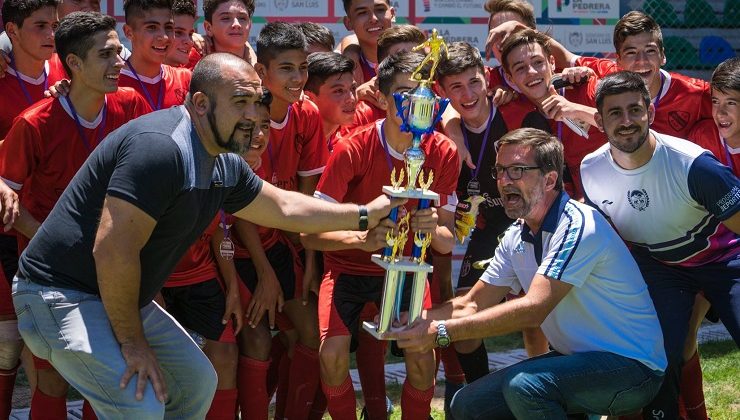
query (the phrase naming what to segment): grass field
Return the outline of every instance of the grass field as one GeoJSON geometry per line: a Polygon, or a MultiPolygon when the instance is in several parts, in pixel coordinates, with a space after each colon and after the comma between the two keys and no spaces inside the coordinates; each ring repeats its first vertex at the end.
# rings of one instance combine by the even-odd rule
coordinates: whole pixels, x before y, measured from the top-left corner
{"type": "MultiPolygon", "coordinates": [[[[740,352],[733,341],[708,342],[700,346],[701,359],[704,377],[704,389],[709,416],[714,420],[735,420],[740,419],[740,352]]],[[[520,333],[486,340],[488,351],[501,351],[522,347],[520,333]]],[[[14,407],[19,408],[28,406],[29,391],[26,379],[21,370],[16,385],[16,393],[24,393],[25,398],[14,398],[14,407]]],[[[391,419],[396,420],[401,418],[400,402],[401,384],[387,384],[387,392],[395,407],[391,419]]],[[[432,418],[437,419],[444,419],[443,406],[444,384],[439,382],[432,405],[432,418]]],[[[70,391],[69,399],[73,400],[81,398],[76,392],[70,391]]],[[[389,356],[389,362],[396,362],[402,360],[389,356]]],[[[361,406],[361,392],[357,393],[360,408],[361,406]]],[[[328,415],[324,418],[329,419],[328,415]]]]}

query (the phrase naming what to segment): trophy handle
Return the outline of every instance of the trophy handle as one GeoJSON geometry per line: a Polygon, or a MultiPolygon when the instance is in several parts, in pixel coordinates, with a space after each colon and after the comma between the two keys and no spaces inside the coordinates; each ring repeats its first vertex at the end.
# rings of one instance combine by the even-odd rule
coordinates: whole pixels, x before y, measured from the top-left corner
{"type": "Polygon", "coordinates": [[[439,107],[433,123],[432,125],[432,129],[439,123],[442,118],[444,112],[449,104],[449,99],[447,98],[440,98],[438,104],[439,102],[439,107]]]}

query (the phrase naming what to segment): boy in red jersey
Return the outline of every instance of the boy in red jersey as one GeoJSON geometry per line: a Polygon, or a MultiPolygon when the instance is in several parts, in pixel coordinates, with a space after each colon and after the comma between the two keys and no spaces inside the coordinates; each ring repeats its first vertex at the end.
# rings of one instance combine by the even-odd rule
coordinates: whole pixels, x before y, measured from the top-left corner
{"type": "Polygon", "coordinates": [[[704,81],[660,69],[666,62],[661,28],[651,16],[639,11],[633,11],[624,15],[615,25],[613,40],[617,55],[616,62],[609,59],[578,56],[568,51],[557,42],[552,42],[552,51],[558,67],[585,66],[593,70],[599,78],[620,70],[628,70],[638,73],[643,79],[648,87],[655,109],[655,118],[650,127],[658,132],[685,139],[694,125],[701,120],[711,118],[710,84],[704,81]]]}
{"type": "MultiPolygon", "coordinates": [[[[74,12],[62,20],[56,34],[56,47],[65,69],[71,76],[70,94],[66,97],[44,99],[25,111],[17,118],[0,149],[0,174],[16,191],[22,191],[21,214],[14,226],[19,233],[19,243],[22,249],[34,235],[75,173],[90,153],[107,134],[132,119],[149,111],[147,104],[137,93],[129,89],[118,89],[118,78],[123,62],[118,55],[121,50],[113,18],[95,13],[74,12]]],[[[45,393],[42,371],[39,371],[39,385],[33,397],[45,414],[64,412],[66,392],[55,389],[54,396],[45,393]]]]}
{"type": "Polygon", "coordinates": [[[568,170],[564,174],[566,189],[572,197],[579,199],[583,197],[580,175],[580,163],[584,156],[606,143],[606,136],[596,127],[594,116],[596,112],[594,98],[597,79],[593,77],[589,78],[587,83],[556,91],[551,85],[555,62],[549,48],[551,40],[548,36],[530,29],[526,29],[516,33],[507,38],[502,47],[502,65],[507,76],[522,95],[540,110],[549,123],[551,133],[559,138],[564,147],[565,161],[568,170]]]}
{"type": "Polygon", "coordinates": [[[195,22],[197,17],[196,9],[193,0],[175,0],[172,2],[173,22],[173,33],[172,44],[167,53],[165,60],[165,64],[175,67],[185,67],[191,71],[199,59],[199,55],[194,60],[193,58],[197,52],[194,47],[193,35],[195,22]]]}
{"type": "MultiPolygon", "coordinates": [[[[312,194],[326,163],[328,150],[322,138],[321,117],[315,104],[302,94],[307,77],[306,38],[296,26],[282,22],[272,22],[264,26],[257,40],[257,63],[255,67],[264,85],[271,93],[270,117],[271,121],[270,138],[266,152],[262,154],[261,168],[266,176],[265,180],[282,189],[312,194]]],[[[300,277],[296,277],[295,283],[285,290],[285,313],[298,333],[298,343],[293,354],[285,413],[287,418],[306,418],[318,386],[318,342],[316,297],[308,291],[315,288],[320,278],[315,253],[305,252],[305,264],[300,277]]],[[[293,244],[301,245],[297,235],[287,235],[293,244]]],[[[294,256],[291,261],[293,268],[300,267],[301,261],[294,256]]]]}
{"type": "MultiPolygon", "coordinates": [[[[370,254],[385,246],[385,234],[396,226],[387,219],[381,227],[363,233],[335,232],[318,235],[308,235],[301,237],[307,247],[325,251],[325,276],[320,289],[319,315],[322,345],[320,351],[322,386],[327,397],[329,412],[333,418],[355,418],[355,396],[348,370],[350,344],[352,335],[357,333],[360,313],[366,302],[379,302],[383,286],[384,270],[370,261],[370,254]]],[[[413,89],[419,84],[409,80],[410,75],[421,62],[424,56],[414,53],[404,53],[389,57],[380,64],[378,78],[382,101],[387,104],[387,119],[359,128],[338,143],[318,187],[315,195],[331,202],[352,201],[377,191],[389,182],[392,167],[398,171],[403,165],[402,153],[411,143],[411,135],[400,131],[401,120],[397,115],[392,93],[402,93],[413,89]]],[[[439,133],[433,133],[420,145],[426,154],[425,171],[434,170],[434,181],[430,189],[440,195],[440,207],[416,211],[413,200],[404,206],[412,214],[410,230],[432,234],[432,246],[437,252],[446,253],[451,251],[454,241],[452,230],[456,202],[455,187],[459,171],[454,143],[439,133]]],[[[407,378],[403,388],[401,405],[404,418],[421,419],[428,417],[433,393],[435,365],[433,351],[422,353],[406,353],[407,378]]],[[[408,305],[408,294],[403,301],[408,305]]]]}
{"type": "Polygon", "coordinates": [[[249,35],[252,25],[252,19],[255,9],[254,0],[205,0],[203,5],[204,19],[204,27],[211,42],[213,52],[226,52],[238,56],[253,65],[257,62],[254,51],[248,42],[249,35]]]}
{"type": "MultiPolygon", "coordinates": [[[[702,120],[694,126],[688,138],[713,153],[719,161],[731,168],[734,174],[740,177],[740,60],[736,57],[727,60],[717,66],[711,77],[712,120],[702,120]]],[[[697,294],[689,327],[689,332],[684,349],[679,398],[679,408],[686,411],[685,415],[687,419],[695,420],[707,418],[703,389],[701,368],[697,346],[697,335],[699,327],[710,307],[709,301],[697,294]]]]}
{"type": "Polygon", "coordinates": [[[306,94],[318,107],[322,121],[322,134],[330,153],[338,138],[339,132],[342,128],[353,124],[357,99],[355,94],[356,84],[353,78],[354,62],[341,54],[333,52],[318,52],[308,56],[308,77],[305,87],[306,94]]]}
{"type": "Polygon", "coordinates": [[[395,18],[395,10],[391,5],[389,0],[342,0],[345,12],[344,23],[346,29],[354,32],[359,44],[359,49],[355,43],[341,52],[355,61],[355,80],[360,84],[366,83],[376,75],[376,69],[379,62],[378,54],[378,40],[383,31],[391,26],[395,18]]]}
{"type": "Polygon", "coordinates": [[[153,111],[183,104],[190,82],[192,72],[183,68],[176,68],[163,64],[172,42],[173,32],[172,0],[125,0],[124,5],[126,23],[123,28],[125,35],[131,42],[132,52],[121,71],[120,86],[132,88],[144,97],[153,111]]]}

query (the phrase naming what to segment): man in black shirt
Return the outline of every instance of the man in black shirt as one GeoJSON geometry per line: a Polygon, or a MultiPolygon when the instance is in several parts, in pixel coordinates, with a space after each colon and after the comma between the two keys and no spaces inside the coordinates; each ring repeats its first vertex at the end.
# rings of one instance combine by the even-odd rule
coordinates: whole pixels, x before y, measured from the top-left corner
{"type": "Polygon", "coordinates": [[[255,70],[240,58],[227,54],[212,54],[196,65],[185,105],[155,112],[130,122],[109,135],[78,172],[22,256],[14,286],[14,301],[22,337],[33,353],[50,361],[59,372],[89,400],[100,418],[161,418],[165,416],[204,419],[215,390],[216,376],[210,363],[183,329],[152,300],[184,252],[212,220],[219,208],[258,224],[292,231],[315,232],[352,229],[365,230],[376,225],[397,202],[382,196],[363,207],[352,204],[335,205],[276,188],[258,179],[238,154],[248,147],[257,118],[256,106],[263,93],[255,70]]]}

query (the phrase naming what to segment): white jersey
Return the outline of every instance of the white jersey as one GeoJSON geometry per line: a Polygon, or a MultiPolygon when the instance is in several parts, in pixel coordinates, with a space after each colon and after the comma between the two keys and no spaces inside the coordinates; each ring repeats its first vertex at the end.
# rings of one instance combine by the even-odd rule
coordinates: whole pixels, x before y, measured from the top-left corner
{"type": "Polygon", "coordinates": [[[689,141],[651,131],[656,139],[656,148],[649,162],[641,167],[633,170],[625,170],[613,161],[609,143],[585,157],[581,165],[582,182],[587,200],[609,218],[621,236],[633,246],[646,251],[653,257],[665,263],[687,266],[695,266],[734,259],[740,249],[739,237],[720,223],[740,211],[740,183],[730,169],[722,165],[708,151],[689,141]]]}
{"type": "Polygon", "coordinates": [[[654,370],[664,370],[667,364],[661,330],[654,307],[641,273],[626,246],[602,215],[593,208],[572,200],[563,192],[550,208],[537,234],[532,234],[527,225],[520,221],[514,223],[505,233],[488,268],[480,279],[492,285],[508,287],[516,294],[523,290],[527,292],[536,274],[571,284],[573,288],[556,306],[541,325],[543,332],[554,349],[563,354],[597,351],[609,352],[637,360],[654,370]]]}

